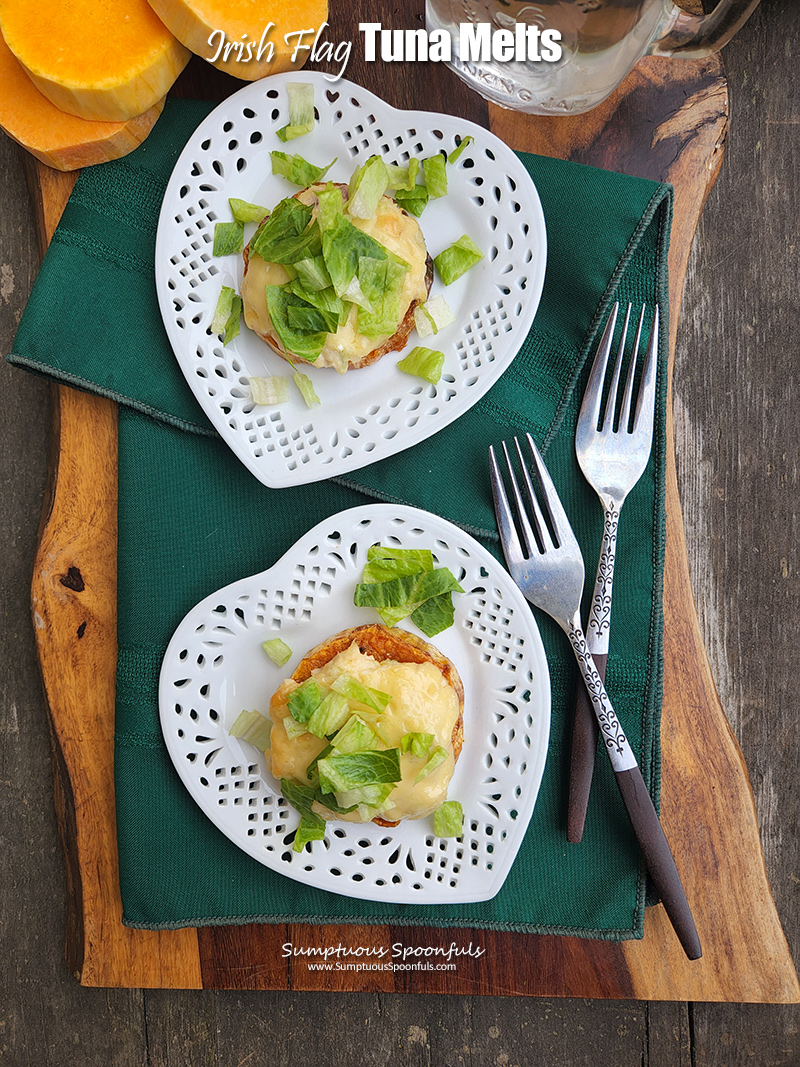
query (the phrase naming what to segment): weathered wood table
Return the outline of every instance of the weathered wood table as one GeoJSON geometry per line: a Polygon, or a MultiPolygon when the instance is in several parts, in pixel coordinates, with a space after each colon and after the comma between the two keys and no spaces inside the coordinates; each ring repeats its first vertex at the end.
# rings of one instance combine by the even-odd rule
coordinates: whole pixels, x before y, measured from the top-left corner
{"type": "MultiPolygon", "coordinates": [[[[132,931],[121,926],[116,866],[112,775],[115,608],[115,407],[110,403],[61,387],[57,395],[51,487],[34,571],[33,613],[56,754],[56,799],[69,870],[67,960],[84,985],[264,989],[340,989],[723,1001],[796,1002],[800,997],[796,973],[769,893],[747,770],[717,696],[700,635],[690,584],[674,461],[668,470],[662,817],[682,871],[704,947],[703,961],[686,962],[660,906],[648,911],[644,941],[619,945],[575,939],[460,931],[454,938],[490,946],[491,967],[461,965],[456,978],[431,972],[364,975],[322,974],[288,966],[278,947],[295,936],[289,926],[258,926],[160,932],[132,931]],[[692,752],[700,737],[701,760],[692,752]]],[[[583,118],[551,120],[527,118],[486,105],[446,71],[400,64],[386,81],[385,71],[354,56],[347,76],[384,96],[395,106],[445,110],[484,123],[513,147],[672,182],[677,190],[671,256],[672,347],[691,243],[705,199],[719,169],[728,124],[726,84],[719,59],[679,63],[653,59],[644,60],[610,101],[583,118]]],[[[32,165],[28,173],[44,245],[52,232],[71,188],[72,178],[32,165]]],[[[207,77],[200,63],[193,63],[182,91],[213,96],[236,89],[232,81],[207,77]]],[[[348,927],[303,928],[303,942],[364,943],[364,932],[348,927]]],[[[333,40],[355,38],[361,4],[339,13],[329,32],[333,40]]],[[[426,944],[450,943],[450,932],[425,931],[426,944]]],[[[369,938],[392,934],[379,928],[369,938]]]]}

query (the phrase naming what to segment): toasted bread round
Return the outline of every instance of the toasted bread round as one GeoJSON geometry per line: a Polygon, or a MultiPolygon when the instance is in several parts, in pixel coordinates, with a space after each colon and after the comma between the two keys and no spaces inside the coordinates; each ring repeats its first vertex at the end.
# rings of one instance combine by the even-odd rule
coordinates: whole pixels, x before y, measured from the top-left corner
{"type": "MultiPolygon", "coordinates": [[[[431,644],[413,634],[398,628],[391,628],[378,624],[368,624],[339,632],[308,652],[291,676],[294,682],[301,683],[339,654],[347,649],[355,642],[362,654],[370,656],[378,662],[390,660],[403,663],[430,663],[437,668],[454,691],[458,702],[459,714],[453,729],[451,739],[455,764],[458,760],[463,744],[464,687],[459,674],[453,663],[431,644]]],[[[372,821],[383,826],[393,826],[398,824],[376,816],[372,821]]]]}
{"type": "MultiPolygon", "coordinates": [[[[414,327],[414,310],[423,301],[416,297],[409,304],[395,332],[388,339],[380,340],[356,359],[351,359],[342,370],[359,369],[373,364],[388,352],[403,350],[414,327]]],[[[258,314],[245,300],[245,320],[248,326],[279,355],[291,363],[302,362],[317,366],[334,365],[323,361],[312,362],[286,351],[275,330],[267,312],[263,307],[258,314]]],[[[426,253],[424,283],[425,295],[429,294],[433,279],[433,262],[430,255],[426,253]]],[[[316,205],[316,195],[312,186],[295,193],[295,198],[311,206],[316,205]]],[[[244,271],[242,294],[244,299],[247,287],[246,281],[250,267],[251,252],[249,243],[243,251],[244,271]]],[[[384,199],[391,202],[403,217],[419,225],[387,195],[384,199]]],[[[343,199],[347,199],[347,185],[334,183],[342,193],[343,199]]]]}

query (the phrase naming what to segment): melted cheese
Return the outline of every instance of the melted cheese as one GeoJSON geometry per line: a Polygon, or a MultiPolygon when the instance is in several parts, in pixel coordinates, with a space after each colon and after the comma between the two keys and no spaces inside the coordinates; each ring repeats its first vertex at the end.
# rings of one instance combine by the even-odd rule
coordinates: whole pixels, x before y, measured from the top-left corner
{"type": "MultiPolygon", "coordinates": [[[[438,745],[447,751],[449,757],[417,785],[414,780],[429,758],[404,753],[400,760],[402,778],[387,799],[391,806],[381,814],[388,821],[422,818],[432,813],[447,799],[447,789],[455,767],[452,735],[460,713],[458,696],[433,663],[401,663],[392,660],[380,661],[362,653],[355,642],[312,675],[317,681],[328,687],[343,673],[349,674],[365,685],[388,694],[391,699],[380,720],[391,746],[399,748],[402,736],[409,732],[432,733],[435,738],[432,748],[438,745]]],[[[271,699],[270,714],[273,721],[271,748],[266,754],[275,778],[289,777],[307,783],[306,768],[313,758],[327,745],[327,741],[306,733],[290,741],[281,721],[289,715],[287,700],[298,684],[288,678],[271,699]]],[[[334,818],[362,822],[357,811],[334,818]]],[[[351,701],[355,712],[360,706],[351,701]]]]}
{"type": "MultiPolygon", "coordinates": [[[[426,276],[427,251],[421,230],[416,219],[408,215],[391,199],[384,197],[379,203],[375,217],[366,220],[348,217],[353,224],[410,265],[403,284],[401,305],[404,311],[396,326],[399,326],[413,300],[424,301],[427,296],[426,276]]],[[[267,308],[265,285],[282,285],[290,279],[282,265],[266,263],[260,256],[250,254],[241,292],[246,325],[262,336],[275,336],[267,308]]],[[[345,323],[334,333],[328,335],[320,355],[313,363],[314,367],[332,366],[346,370],[348,364],[357,364],[391,337],[395,331],[373,338],[366,338],[357,331],[357,307],[353,306],[345,323]]],[[[299,198],[307,203],[307,190],[299,198]]]]}

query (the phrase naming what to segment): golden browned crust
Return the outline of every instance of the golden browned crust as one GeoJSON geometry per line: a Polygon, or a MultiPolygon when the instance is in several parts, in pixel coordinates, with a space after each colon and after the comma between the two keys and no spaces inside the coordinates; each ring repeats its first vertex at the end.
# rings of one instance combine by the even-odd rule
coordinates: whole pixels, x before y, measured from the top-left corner
{"type": "MultiPolygon", "coordinates": [[[[451,736],[455,763],[458,759],[463,745],[463,726],[464,692],[462,680],[454,664],[433,645],[411,633],[398,628],[391,628],[378,624],[367,624],[337,633],[307,653],[292,675],[294,681],[300,683],[309,678],[314,671],[322,667],[339,654],[356,642],[362,654],[369,655],[377,661],[393,660],[397,662],[431,663],[438,668],[449,685],[455,690],[459,705],[459,714],[451,736]]],[[[384,826],[393,826],[398,824],[376,817],[373,821],[384,826]]]]}
{"type": "MultiPolygon", "coordinates": [[[[359,369],[373,364],[390,351],[400,351],[404,348],[415,325],[414,312],[421,302],[417,299],[412,301],[407,310],[395,333],[380,345],[370,351],[357,363],[350,363],[347,369],[359,369]]],[[[309,361],[287,352],[275,333],[263,333],[254,329],[254,332],[282,358],[291,363],[298,361],[305,363],[309,361]]],[[[432,285],[434,269],[433,261],[429,253],[426,257],[426,270],[425,279],[426,293],[429,294],[432,285]]],[[[309,203],[316,198],[309,187],[294,194],[295,197],[309,203]]],[[[243,250],[244,268],[244,277],[247,274],[250,254],[250,243],[243,250]]],[[[342,192],[344,198],[347,194],[347,185],[340,183],[334,183],[342,192]]]]}

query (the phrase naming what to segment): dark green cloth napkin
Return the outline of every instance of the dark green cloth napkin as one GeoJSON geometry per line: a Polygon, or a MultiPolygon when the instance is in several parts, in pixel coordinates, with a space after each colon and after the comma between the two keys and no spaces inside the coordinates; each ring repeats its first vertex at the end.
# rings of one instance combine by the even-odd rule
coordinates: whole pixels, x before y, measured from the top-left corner
{"type": "Polygon", "coordinates": [[[567,933],[616,939],[641,936],[646,886],[638,851],[606,759],[600,754],[584,843],[570,847],[565,838],[566,774],[576,675],[566,641],[551,621],[538,617],[549,660],[553,693],[551,742],[539,799],[522,849],[501,892],[492,901],[454,906],[382,905],[311,889],[270,871],[232,845],[197,808],[172,768],[159,728],[157,687],[161,658],[175,627],[195,602],[231,581],[269,567],[309,528],[332,513],[376,499],[408,503],[438,513],[472,531],[500,558],[486,462],[488,444],[530,429],[541,445],[584,550],[590,587],[602,530],[601,507],[579,473],[572,446],[576,415],[592,352],[612,299],[662,304],[662,359],[654,450],[648,471],[627,501],[620,529],[608,686],[655,797],[658,791],[661,686],[665,360],[667,348],[667,249],[671,210],[670,187],[551,159],[521,155],[542,199],[550,244],[545,289],[534,326],[509,371],[471,411],[432,438],[398,455],[340,479],[289,489],[271,490],[256,482],[218,437],[195,402],[172,355],[158,313],[153,276],[154,240],[161,198],[179,151],[210,105],[171,101],[149,139],[129,157],[82,173],[47,254],[8,359],[18,365],[119,401],[118,659],[115,766],[120,875],[126,924],[151,928],[258,921],[371,922],[567,933]]]}

